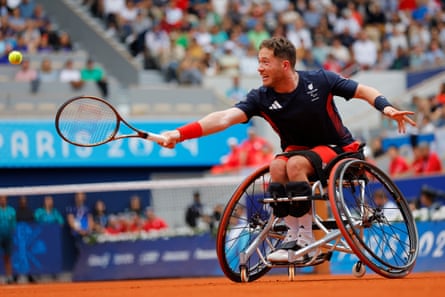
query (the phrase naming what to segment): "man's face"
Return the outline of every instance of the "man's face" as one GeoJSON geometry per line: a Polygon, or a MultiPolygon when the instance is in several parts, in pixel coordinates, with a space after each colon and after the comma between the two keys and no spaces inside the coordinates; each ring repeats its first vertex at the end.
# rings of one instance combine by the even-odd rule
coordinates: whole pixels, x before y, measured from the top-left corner
{"type": "Polygon", "coordinates": [[[388,154],[390,157],[392,159],[396,157],[397,157],[398,153],[397,148],[395,147],[390,147],[388,150],[388,154]]]}
{"type": "Polygon", "coordinates": [[[86,197],[84,193],[80,192],[78,193],[76,193],[75,197],[75,201],[76,205],[80,206],[84,204],[86,197]]]}
{"type": "Polygon", "coordinates": [[[423,145],[419,147],[419,152],[421,156],[422,157],[427,158],[429,156],[430,152],[429,147],[425,145],[423,145]]]}
{"type": "Polygon", "coordinates": [[[5,207],[7,204],[7,200],[6,196],[2,195],[0,197],[0,207],[5,207]]]}
{"type": "Polygon", "coordinates": [[[44,203],[45,207],[50,208],[52,208],[54,204],[52,196],[46,196],[44,199],[44,203]]]}
{"type": "Polygon", "coordinates": [[[259,64],[258,67],[258,71],[261,77],[263,85],[267,87],[272,87],[281,79],[284,74],[283,67],[283,61],[273,55],[273,50],[266,48],[262,48],[258,54],[258,60],[259,64]]]}
{"type": "Polygon", "coordinates": [[[30,68],[30,64],[29,60],[24,60],[22,63],[22,69],[26,70],[30,68]]]}

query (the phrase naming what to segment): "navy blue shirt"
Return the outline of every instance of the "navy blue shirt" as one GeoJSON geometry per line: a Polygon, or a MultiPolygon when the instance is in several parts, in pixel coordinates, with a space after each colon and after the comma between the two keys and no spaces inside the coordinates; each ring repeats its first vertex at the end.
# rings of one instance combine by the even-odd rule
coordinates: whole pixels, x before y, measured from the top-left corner
{"type": "Polygon", "coordinates": [[[349,101],[354,95],[359,84],[352,80],[347,79],[335,73],[321,69],[312,71],[297,71],[299,78],[297,88],[290,93],[277,93],[271,88],[261,86],[260,88],[251,90],[247,95],[246,99],[234,105],[244,111],[249,119],[254,116],[263,117],[279,135],[281,140],[281,146],[283,150],[290,145],[294,145],[312,147],[320,145],[333,145],[346,146],[354,141],[350,132],[343,124],[334,101],[334,95],[342,97],[349,101]]]}

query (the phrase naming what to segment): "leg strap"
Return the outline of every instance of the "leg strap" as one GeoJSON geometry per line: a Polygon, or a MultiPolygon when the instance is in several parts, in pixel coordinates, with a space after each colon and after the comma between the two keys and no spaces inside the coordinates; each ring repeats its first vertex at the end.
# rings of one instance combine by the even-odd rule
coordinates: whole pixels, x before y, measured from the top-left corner
{"type": "MultiPolygon", "coordinates": [[[[271,206],[273,210],[273,214],[277,217],[282,218],[288,215],[289,215],[289,202],[274,202],[269,204],[271,206]]],[[[273,198],[279,198],[286,197],[286,192],[285,187],[283,184],[275,182],[271,182],[269,185],[268,190],[273,198]]]]}
{"type": "MultiPolygon", "coordinates": [[[[286,190],[288,197],[301,196],[308,196],[312,195],[312,190],[308,182],[302,181],[298,181],[296,182],[290,182],[286,184],[286,190]]],[[[290,202],[289,211],[289,215],[295,217],[300,217],[308,213],[312,204],[310,199],[306,201],[294,201],[290,202]]]]}

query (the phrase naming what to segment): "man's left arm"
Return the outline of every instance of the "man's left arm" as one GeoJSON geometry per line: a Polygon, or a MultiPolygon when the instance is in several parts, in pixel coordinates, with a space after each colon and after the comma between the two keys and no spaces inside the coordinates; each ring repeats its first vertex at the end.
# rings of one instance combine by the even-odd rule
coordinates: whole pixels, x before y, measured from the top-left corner
{"type": "Polygon", "coordinates": [[[365,100],[372,106],[381,112],[386,116],[398,122],[398,129],[399,133],[406,133],[406,123],[410,124],[410,125],[415,127],[416,125],[415,121],[411,119],[408,115],[412,115],[415,113],[411,111],[399,110],[394,107],[381,92],[374,88],[363,84],[358,84],[354,97],[365,100]]]}

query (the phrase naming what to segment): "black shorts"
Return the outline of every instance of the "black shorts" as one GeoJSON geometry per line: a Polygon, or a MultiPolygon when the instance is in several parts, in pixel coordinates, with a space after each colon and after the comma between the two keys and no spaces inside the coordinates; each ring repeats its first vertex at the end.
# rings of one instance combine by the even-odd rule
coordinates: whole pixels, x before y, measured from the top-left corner
{"type": "Polygon", "coordinates": [[[0,234],[0,247],[3,251],[5,256],[6,254],[7,256],[12,254],[13,246],[13,235],[11,234],[0,234]]]}

